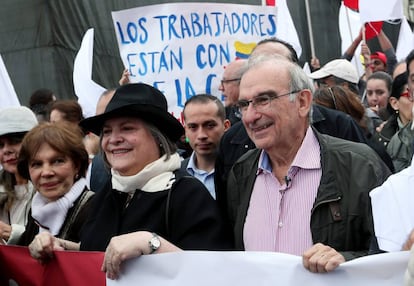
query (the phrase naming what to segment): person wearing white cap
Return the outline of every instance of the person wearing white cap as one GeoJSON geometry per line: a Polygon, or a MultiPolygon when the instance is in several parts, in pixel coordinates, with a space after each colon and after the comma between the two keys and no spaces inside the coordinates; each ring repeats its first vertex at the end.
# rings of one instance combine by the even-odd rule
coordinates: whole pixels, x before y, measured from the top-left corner
{"type": "Polygon", "coordinates": [[[11,107],[0,110],[0,163],[4,169],[0,173],[0,238],[1,243],[14,244],[16,243],[24,231],[27,220],[33,194],[33,185],[25,179],[18,173],[17,168],[18,157],[21,146],[22,139],[26,133],[38,124],[35,114],[27,107],[19,106],[21,107],[11,107]]]}
{"type": "Polygon", "coordinates": [[[320,69],[310,74],[309,77],[317,81],[319,86],[324,85],[331,87],[337,85],[344,87],[346,87],[358,95],[358,85],[359,77],[357,72],[354,66],[348,61],[344,59],[336,59],[331,61],[326,64],[320,69]]]}
{"type": "MultiPolygon", "coordinates": [[[[339,86],[349,90],[355,94],[359,96],[359,92],[358,85],[359,79],[357,71],[355,67],[348,60],[344,59],[336,59],[331,61],[326,64],[320,69],[314,72],[309,75],[310,78],[316,80],[319,87],[328,87],[339,86]]],[[[368,118],[368,128],[370,135],[375,134],[375,128],[379,126],[383,122],[379,115],[369,108],[366,108],[366,114],[368,118]]]]}

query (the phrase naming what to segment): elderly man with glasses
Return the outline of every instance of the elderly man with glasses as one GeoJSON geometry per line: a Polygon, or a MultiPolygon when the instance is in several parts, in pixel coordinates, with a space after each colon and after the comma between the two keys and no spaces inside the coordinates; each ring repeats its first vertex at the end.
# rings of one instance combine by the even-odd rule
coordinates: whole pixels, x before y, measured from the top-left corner
{"type": "Polygon", "coordinates": [[[334,270],[341,263],[350,259],[368,254],[371,240],[374,236],[369,191],[383,182],[390,174],[388,169],[372,149],[365,145],[344,140],[321,134],[310,125],[312,110],[312,84],[302,69],[297,65],[283,58],[273,55],[250,57],[248,69],[241,78],[238,104],[247,133],[257,148],[246,153],[234,165],[229,175],[227,189],[227,207],[229,219],[234,231],[236,247],[241,250],[254,251],[271,251],[302,255],[304,267],[313,272],[325,272],[334,270]]]}
{"type": "Polygon", "coordinates": [[[239,94],[239,86],[241,77],[247,65],[247,60],[243,59],[236,59],[228,64],[225,68],[222,77],[220,84],[219,89],[222,93],[226,110],[226,118],[229,119],[232,125],[240,120],[240,115],[237,111],[235,106],[238,100],[239,94]]]}

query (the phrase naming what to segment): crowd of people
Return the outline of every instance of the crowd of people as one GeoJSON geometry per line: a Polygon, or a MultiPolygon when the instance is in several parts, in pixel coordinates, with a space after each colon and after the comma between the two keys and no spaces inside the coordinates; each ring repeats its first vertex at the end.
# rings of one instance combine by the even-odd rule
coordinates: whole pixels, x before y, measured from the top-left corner
{"type": "MultiPolygon", "coordinates": [[[[110,279],[119,278],[124,260],[148,254],[187,250],[234,250],[279,252],[302,256],[304,267],[314,273],[334,271],[341,263],[358,257],[384,252],[410,250],[414,241],[414,216],[410,213],[413,147],[414,49],[403,63],[397,63],[394,50],[385,34],[381,31],[378,36],[382,51],[371,52],[360,34],[341,59],[335,59],[321,66],[316,58],[312,60],[313,73],[308,74],[299,66],[297,54],[290,44],[277,38],[268,38],[258,42],[248,59],[236,59],[225,66],[219,88],[221,95],[197,94],[188,99],[183,110],[184,126],[168,112],[167,99],[161,91],[144,83],[130,83],[128,71],[123,72],[119,87],[105,92],[98,101],[95,117],[83,118],[82,109],[75,100],[60,100],[47,89],[37,90],[31,98],[30,107],[3,108],[0,112],[0,244],[28,246],[32,256],[43,263],[53,259],[54,251],[75,250],[105,251],[102,269],[110,279]],[[361,42],[366,74],[360,77],[350,61],[361,42]]],[[[407,272],[407,283],[413,283],[414,266],[411,262],[407,272]]]]}

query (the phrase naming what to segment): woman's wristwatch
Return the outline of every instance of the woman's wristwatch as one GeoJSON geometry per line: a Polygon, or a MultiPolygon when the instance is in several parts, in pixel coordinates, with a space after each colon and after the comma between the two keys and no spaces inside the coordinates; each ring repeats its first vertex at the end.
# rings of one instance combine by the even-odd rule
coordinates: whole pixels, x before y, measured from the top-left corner
{"type": "Polygon", "coordinates": [[[154,253],[157,249],[158,250],[161,245],[161,241],[159,237],[156,233],[152,233],[152,237],[148,242],[150,250],[150,254],[154,253]]]}

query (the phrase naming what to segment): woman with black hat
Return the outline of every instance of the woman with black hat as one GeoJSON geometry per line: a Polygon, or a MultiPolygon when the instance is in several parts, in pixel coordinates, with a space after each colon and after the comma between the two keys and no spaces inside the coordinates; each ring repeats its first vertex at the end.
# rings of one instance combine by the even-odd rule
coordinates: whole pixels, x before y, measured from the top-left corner
{"type": "MultiPolygon", "coordinates": [[[[167,100],[160,91],[148,85],[140,83],[125,85],[117,89],[112,99],[107,106],[103,114],[83,120],[80,125],[84,128],[100,136],[105,159],[111,169],[112,177],[105,190],[96,194],[91,216],[84,228],[81,238],[80,250],[106,251],[102,268],[110,279],[118,276],[122,260],[146,254],[174,251],[182,249],[207,250],[229,249],[231,245],[227,230],[222,220],[216,203],[202,183],[193,177],[180,173],[181,160],[174,144],[184,132],[181,123],[167,111],[167,100]]],[[[42,259],[48,246],[61,244],[50,237],[37,236],[38,242],[31,244],[30,251],[35,258],[42,259]]]]}

